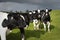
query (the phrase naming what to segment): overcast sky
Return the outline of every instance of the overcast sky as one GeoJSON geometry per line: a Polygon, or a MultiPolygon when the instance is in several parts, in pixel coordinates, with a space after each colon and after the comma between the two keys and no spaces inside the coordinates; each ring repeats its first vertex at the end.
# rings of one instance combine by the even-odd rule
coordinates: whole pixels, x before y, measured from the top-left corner
{"type": "Polygon", "coordinates": [[[0,0],[0,10],[15,10],[13,11],[18,10],[28,10],[41,9],[49,8],[54,9],[60,9],[60,0],[0,0]]]}

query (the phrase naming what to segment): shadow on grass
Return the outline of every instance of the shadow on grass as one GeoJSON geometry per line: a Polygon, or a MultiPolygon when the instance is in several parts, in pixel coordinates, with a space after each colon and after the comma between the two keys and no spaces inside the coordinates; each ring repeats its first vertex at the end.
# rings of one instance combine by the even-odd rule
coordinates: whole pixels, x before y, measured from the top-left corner
{"type": "MultiPolygon", "coordinates": [[[[40,38],[42,34],[43,36],[46,32],[42,30],[25,30],[25,34],[26,40],[29,38],[33,37],[36,38],[40,38]]],[[[21,39],[20,34],[20,32],[15,32],[17,33],[11,33],[8,35],[7,36],[7,40],[20,40],[21,39]]],[[[54,27],[52,24],[50,27],[51,30],[55,28],[54,27]]],[[[41,26],[42,26],[42,25],[41,24],[41,26]]]]}
{"type": "Polygon", "coordinates": [[[54,29],[55,26],[54,25],[50,25],[50,30],[54,29]]]}
{"type": "MultiPolygon", "coordinates": [[[[25,30],[25,34],[26,40],[31,37],[38,38],[40,38],[41,35],[46,33],[44,31],[36,30],[25,30]]],[[[20,40],[21,39],[20,34],[20,32],[16,32],[18,33],[11,33],[8,35],[7,36],[7,40],[20,40]]]]}
{"type": "Polygon", "coordinates": [[[20,40],[21,39],[20,34],[20,32],[16,32],[18,33],[11,33],[8,35],[7,36],[7,40],[20,40]]]}
{"type": "MultiPolygon", "coordinates": [[[[50,25],[50,32],[53,28],[54,29],[55,26],[54,25],[50,25]]],[[[39,28],[42,29],[44,29],[44,27],[42,23],[39,28]]],[[[48,29],[47,26],[46,28],[48,29]]]]}
{"type": "MultiPolygon", "coordinates": [[[[45,32],[40,30],[25,30],[25,34],[26,40],[29,38],[33,37],[36,38],[40,38],[41,34],[45,34],[45,32]]],[[[21,39],[20,34],[22,33],[18,32],[14,33],[13,32],[8,35],[7,36],[7,40],[20,40],[21,39]]]]}
{"type": "Polygon", "coordinates": [[[44,31],[36,30],[26,30],[25,36],[26,34],[26,39],[31,38],[29,37],[40,38],[41,35],[46,33],[44,31]]]}

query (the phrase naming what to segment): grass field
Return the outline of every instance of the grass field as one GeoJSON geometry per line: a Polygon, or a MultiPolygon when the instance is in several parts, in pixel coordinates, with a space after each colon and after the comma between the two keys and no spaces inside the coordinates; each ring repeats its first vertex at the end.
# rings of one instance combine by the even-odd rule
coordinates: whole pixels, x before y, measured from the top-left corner
{"type": "MultiPolygon", "coordinates": [[[[24,30],[26,31],[25,32],[26,40],[60,40],[60,10],[53,10],[51,13],[51,32],[50,33],[48,32],[44,32],[43,28],[41,29],[40,27],[40,30],[33,30],[33,24],[31,22],[29,28],[24,30]]],[[[19,29],[14,29],[13,32],[8,35],[7,36],[7,40],[20,40],[20,33],[19,29]]],[[[42,24],[41,27],[43,27],[42,24]]]]}

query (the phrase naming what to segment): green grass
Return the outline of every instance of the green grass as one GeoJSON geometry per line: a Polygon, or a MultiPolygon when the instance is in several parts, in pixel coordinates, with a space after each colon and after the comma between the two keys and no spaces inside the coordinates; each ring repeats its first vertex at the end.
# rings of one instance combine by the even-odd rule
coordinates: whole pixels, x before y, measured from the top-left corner
{"type": "MultiPolygon", "coordinates": [[[[60,10],[53,10],[51,13],[51,32],[50,33],[48,32],[44,32],[44,30],[40,28],[40,30],[33,30],[33,24],[31,23],[28,29],[25,29],[25,32],[26,40],[60,40],[60,10]]],[[[8,35],[7,36],[7,40],[20,40],[20,33],[19,29],[14,29],[13,32],[8,35]]],[[[41,26],[43,27],[42,24],[41,26]]]]}

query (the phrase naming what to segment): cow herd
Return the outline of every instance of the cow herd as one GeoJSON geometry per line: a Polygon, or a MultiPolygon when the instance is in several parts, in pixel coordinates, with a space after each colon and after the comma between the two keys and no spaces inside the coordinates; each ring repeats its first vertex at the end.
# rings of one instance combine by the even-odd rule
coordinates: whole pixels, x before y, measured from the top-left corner
{"type": "Polygon", "coordinates": [[[31,21],[32,23],[33,21],[33,26],[35,31],[36,29],[39,30],[39,26],[41,21],[44,27],[44,31],[46,31],[46,26],[47,24],[48,32],[50,32],[50,21],[51,17],[50,19],[50,13],[52,10],[53,9],[48,9],[46,8],[45,10],[41,10],[37,9],[39,10],[28,11],[23,13],[24,12],[14,12],[10,11],[12,12],[1,11],[0,14],[0,32],[1,40],[6,40],[6,34],[7,30],[10,30],[11,33],[12,31],[11,30],[15,28],[17,27],[21,32],[21,40],[25,40],[25,33],[24,28],[28,28],[28,27],[31,21]]]}

